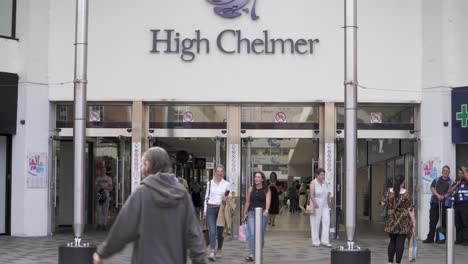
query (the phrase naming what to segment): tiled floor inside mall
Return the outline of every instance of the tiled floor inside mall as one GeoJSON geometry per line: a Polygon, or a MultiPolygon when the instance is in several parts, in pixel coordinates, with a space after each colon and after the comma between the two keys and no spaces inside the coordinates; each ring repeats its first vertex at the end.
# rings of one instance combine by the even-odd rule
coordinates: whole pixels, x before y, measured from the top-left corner
{"type": "MultiPolygon", "coordinates": [[[[301,215],[290,215],[285,213],[279,216],[276,227],[268,227],[264,255],[264,263],[304,263],[330,264],[330,248],[313,248],[310,241],[309,216],[301,215]]],[[[0,264],[46,264],[58,262],[58,246],[70,241],[73,234],[68,233],[57,235],[53,237],[37,238],[23,238],[0,236],[0,264]]],[[[386,256],[388,239],[383,232],[374,231],[374,233],[358,231],[358,244],[363,248],[370,248],[372,253],[372,263],[386,263],[386,256]]],[[[446,245],[424,244],[418,242],[418,263],[431,264],[440,264],[445,262],[446,254],[446,245]]],[[[248,254],[247,244],[233,240],[229,240],[225,242],[222,258],[217,259],[216,263],[245,263],[244,258],[248,254]]],[[[131,248],[127,247],[124,251],[105,261],[106,264],[119,264],[130,263],[131,248]]],[[[455,246],[456,263],[465,263],[468,258],[468,247],[455,246]]],[[[106,233],[98,232],[86,232],[86,236],[90,242],[100,243],[104,238],[106,233]]],[[[333,245],[337,247],[344,243],[341,241],[333,241],[333,245]]],[[[408,263],[407,256],[407,249],[405,249],[405,257],[403,263],[408,263]]]]}

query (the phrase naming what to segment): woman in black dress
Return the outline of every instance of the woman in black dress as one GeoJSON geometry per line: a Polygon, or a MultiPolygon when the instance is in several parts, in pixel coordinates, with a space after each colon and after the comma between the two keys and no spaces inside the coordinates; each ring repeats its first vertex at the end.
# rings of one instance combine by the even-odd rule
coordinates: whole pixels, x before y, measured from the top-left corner
{"type": "Polygon", "coordinates": [[[276,217],[279,213],[279,191],[277,185],[277,175],[275,172],[271,172],[270,177],[270,185],[269,185],[271,196],[271,202],[269,212],[269,225],[275,226],[275,221],[276,217]]]}

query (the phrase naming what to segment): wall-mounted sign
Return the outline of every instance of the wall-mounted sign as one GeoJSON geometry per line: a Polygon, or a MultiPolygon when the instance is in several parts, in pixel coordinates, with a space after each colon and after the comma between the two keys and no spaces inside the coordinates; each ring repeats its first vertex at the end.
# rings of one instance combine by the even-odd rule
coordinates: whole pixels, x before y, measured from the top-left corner
{"type": "Polygon", "coordinates": [[[371,112],[370,118],[370,122],[373,124],[381,124],[382,122],[382,113],[380,112],[371,112]]]}
{"type": "Polygon", "coordinates": [[[220,17],[227,18],[236,18],[241,16],[242,12],[250,15],[252,20],[256,20],[259,18],[256,13],[256,4],[257,0],[253,0],[249,10],[248,3],[249,5],[250,0],[208,0],[209,4],[210,3],[216,6],[213,9],[215,14],[219,15],[220,17]]]}
{"type": "Polygon", "coordinates": [[[327,184],[329,192],[332,198],[334,195],[334,185],[335,165],[335,147],[333,143],[326,143],[325,146],[325,180],[327,184]]]}
{"type": "Polygon", "coordinates": [[[92,122],[100,122],[101,120],[101,112],[99,111],[89,111],[89,121],[92,122]]]}
{"type": "Polygon", "coordinates": [[[276,112],[275,119],[275,123],[285,123],[287,122],[287,118],[285,113],[283,112],[278,112],[277,114],[276,112]]]}
{"type": "Polygon", "coordinates": [[[456,144],[459,143],[468,143],[468,87],[464,87],[460,88],[454,88],[452,91],[452,142],[456,144]]]}
{"type": "Polygon", "coordinates": [[[141,178],[141,143],[139,142],[133,142],[132,145],[132,154],[131,185],[131,189],[132,193],[140,184],[141,178]]]}
{"type": "Polygon", "coordinates": [[[27,188],[48,188],[47,165],[47,153],[29,153],[27,156],[27,188]]]}
{"type": "Polygon", "coordinates": [[[231,184],[231,193],[233,197],[237,197],[238,185],[238,178],[240,171],[240,161],[239,144],[229,144],[228,167],[229,165],[228,172],[228,180],[231,184]]]}
{"type": "Polygon", "coordinates": [[[442,172],[441,167],[442,161],[438,158],[434,158],[434,159],[422,162],[422,171],[423,169],[422,178],[422,183],[423,181],[422,189],[422,193],[429,194],[431,194],[431,185],[434,179],[436,179],[441,173],[442,172]]]}
{"type": "MultiPolygon", "coordinates": [[[[312,55],[316,46],[319,42],[319,39],[309,38],[301,38],[297,39],[287,38],[272,38],[268,30],[264,30],[262,35],[255,39],[251,39],[244,37],[241,30],[226,29],[218,34],[216,41],[216,47],[219,52],[226,54],[243,54],[266,55],[285,54],[296,55],[312,55]]],[[[183,37],[182,34],[173,29],[167,29],[163,30],[157,29],[150,30],[152,37],[152,46],[150,53],[158,54],[161,53],[178,55],[184,62],[191,62],[195,59],[196,55],[203,54],[210,54],[211,44],[210,40],[202,37],[201,30],[195,30],[191,36],[183,37]]]]}
{"type": "Polygon", "coordinates": [[[194,121],[194,116],[192,112],[185,112],[183,115],[183,122],[187,122],[189,123],[194,121]]]}

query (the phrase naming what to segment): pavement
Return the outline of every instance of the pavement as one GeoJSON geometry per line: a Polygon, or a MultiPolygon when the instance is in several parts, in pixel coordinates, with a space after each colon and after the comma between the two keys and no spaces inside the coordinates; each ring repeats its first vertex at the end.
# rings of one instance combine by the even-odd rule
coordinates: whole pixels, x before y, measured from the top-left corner
{"type": "MultiPolygon", "coordinates": [[[[301,216],[294,216],[293,220],[286,220],[286,216],[279,220],[289,223],[272,227],[268,227],[264,252],[264,263],[277,264],[281,263],[310,264],[330,264],[330,249],[324,247],[312,248],[310,238],[310,231],[306,229],[307,217],[301,216]]],[[[73,239],[73,234],[68,232],[48,237],[20,237],[0,236],[0,264],[49,264],[58,262],[58,246],[65,244],[73,239]]],[[[357,234],[357,244],[362,248],[369,248],[371,252],[371,263],[387,263],[387,247],[389,239],[383,232],[372,231],[367,233],[362,231],[357,234]]],[[[446,263],[446,245],[434,244],[424,244],[418,240],[418,257],[416,263],[433,264],[446,263]]],[[[248,245],[236,240],[226,239],[222,258],[217,259],[215,263],[246,263],[244,259],[248,253],[248,245]]],[[[125,264],[130,263],[131,255],[131,247],[127,246],[124,250],[103,263],[110,264],[125,264]]],[[[85,242],[100,243],[105,239],[106,232],[87,231],[84,237],[85,242]]],[[[456,263],[468,263],[468,247],[456,245],[455,250],[455,257],[456,263]]],[[[344,241],[332,241],[334,247],[344,246],[344,241]]],[[[408,263],[408,252],[406,247],[402,263],[408,263]]]]}

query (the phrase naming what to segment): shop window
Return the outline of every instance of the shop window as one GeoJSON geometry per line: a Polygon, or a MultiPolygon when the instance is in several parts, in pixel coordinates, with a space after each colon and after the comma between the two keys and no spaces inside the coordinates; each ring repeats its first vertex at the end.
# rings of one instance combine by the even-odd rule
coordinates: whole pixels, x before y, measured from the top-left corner
{"type": "Polygon", "coordinates": [[[149,109],[149,121],[150,128],[157,129],[227,129],[227,107],[223,105],[153,105],[149,109]]]}
{"type": "Polygon", "coordinates": [[[16,37],[16,0],[0,0],[0,37],[6,38],[10,38],[15,39],[16,37]]]}
{"type": "MultiPolygon", "coordinates": [[[[132,126],[131,122],[132,114],[131,109],[132,109],[131,105],[103,105],[92,104],[88,105],[87,118],[87,128],[131,128],[132,126]]],[[[73,127],[74,117],[74,109],[72,104],[60,104],[56,106],[56,128],[69,128],[73,127]]]]}
{"type": "MultiPolygon", "coordinates": [[[[357,117],[358,129],[391,130],[414,130],[414,105],[406,105],[397,104],[393,105],[358,105],[357,117]]],[[[344,129],[345,116],[344,107],[340,104],[336,109],[337,129],[344,129]]]]}
{"type": "Polygon", "coordinates": [[[241,123],[242,129],[319,129],[319,106],[244,106],[242,109],[241,123]]]}

